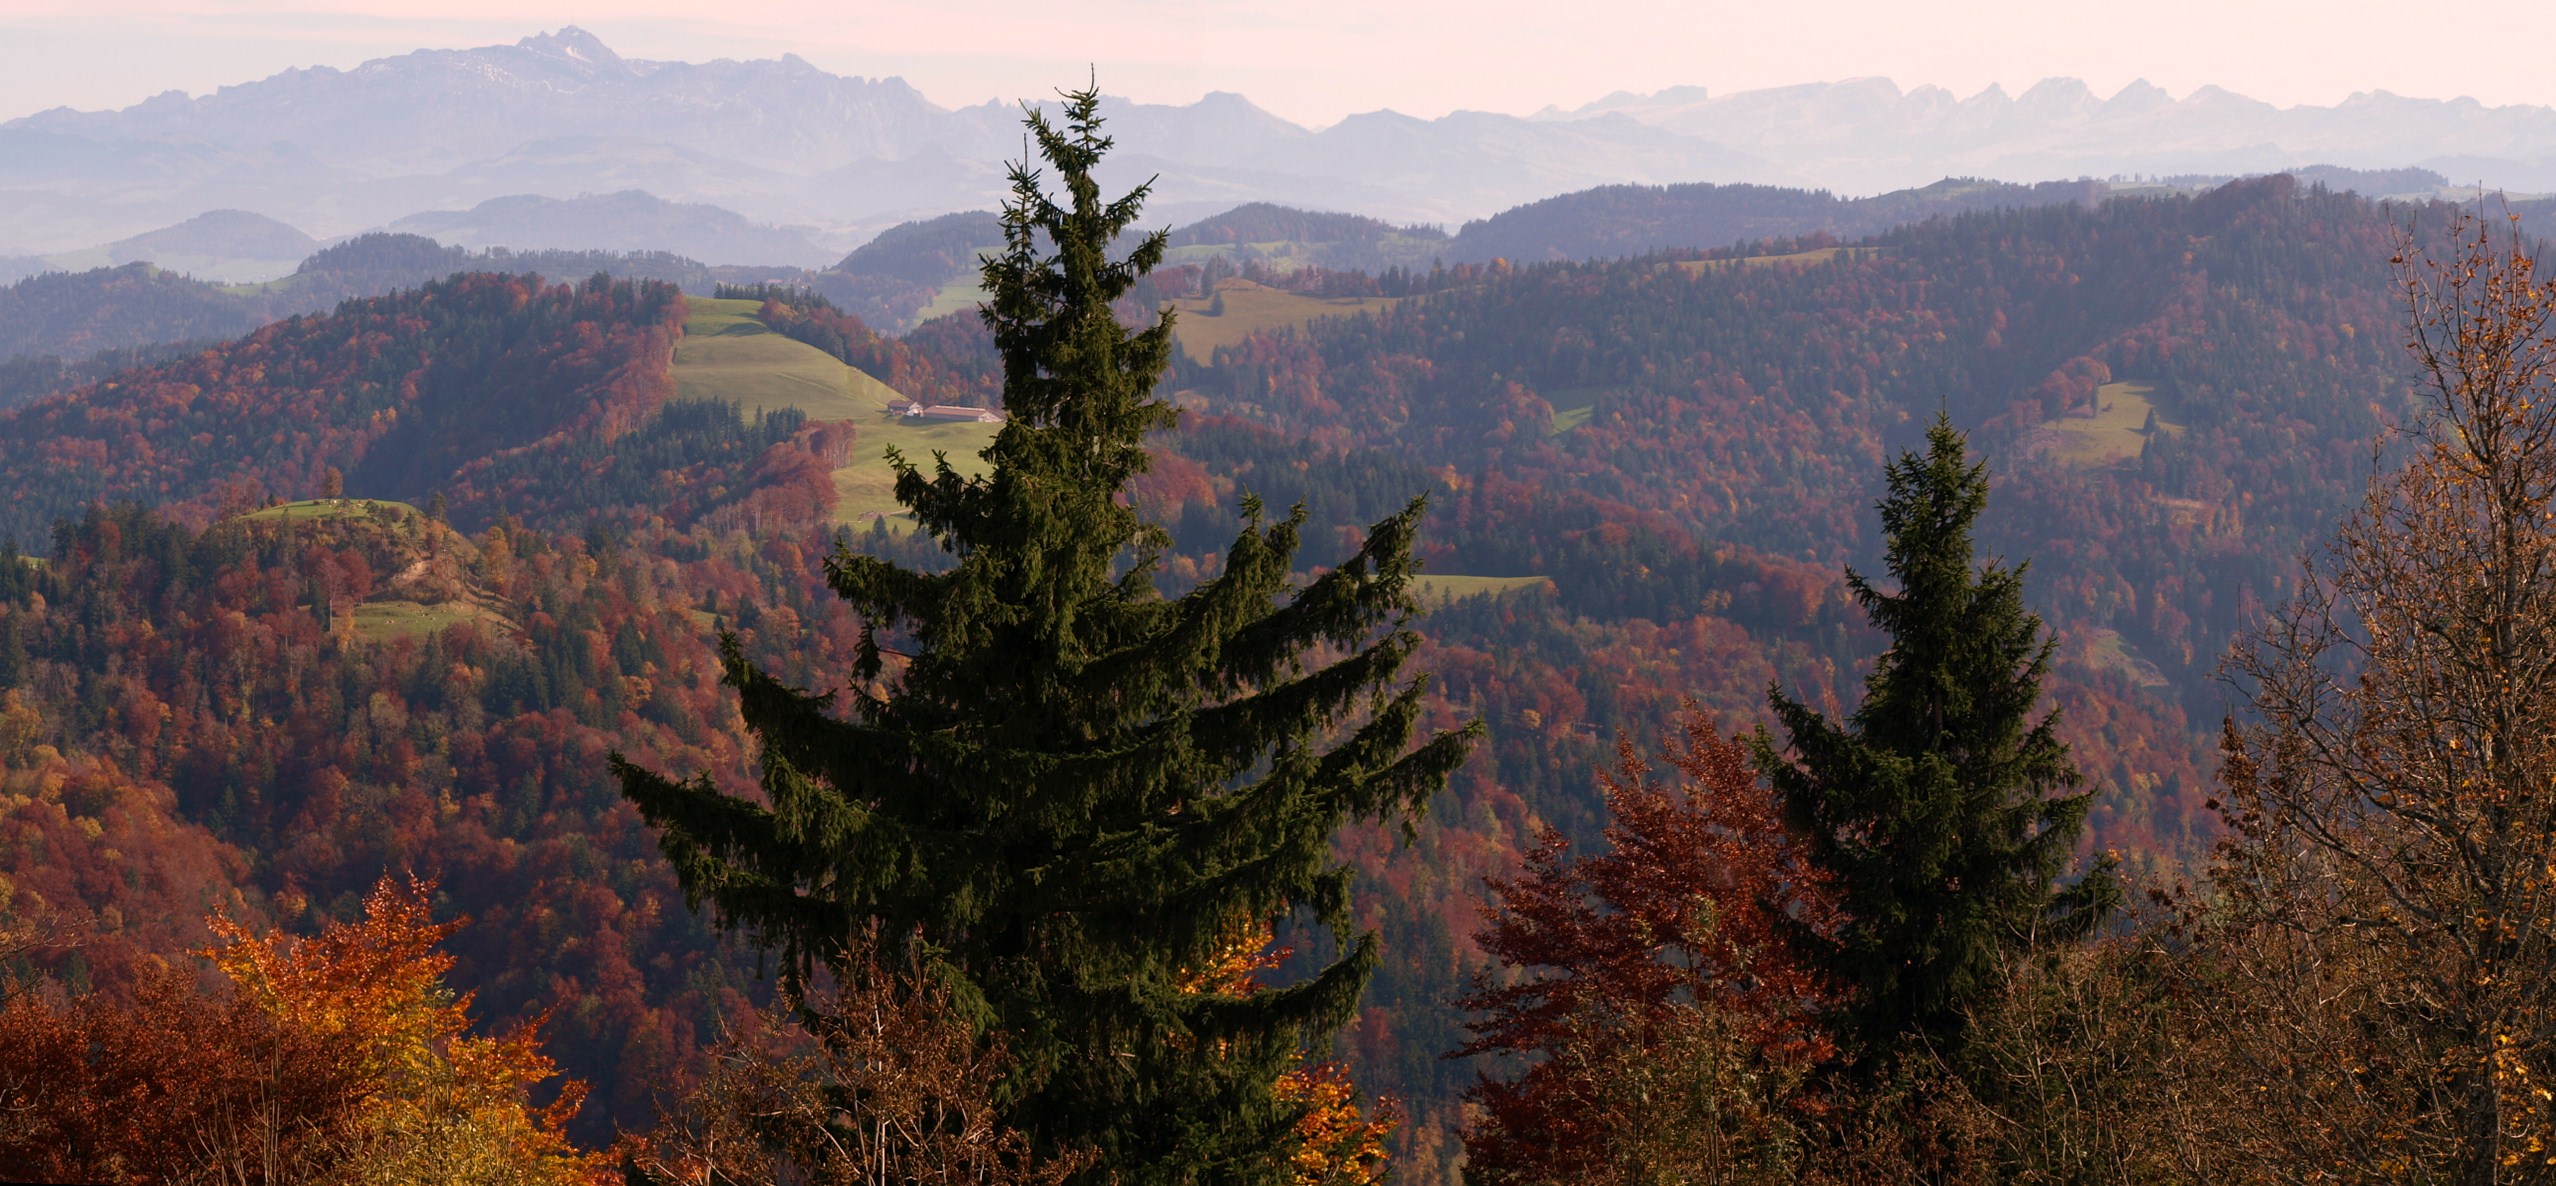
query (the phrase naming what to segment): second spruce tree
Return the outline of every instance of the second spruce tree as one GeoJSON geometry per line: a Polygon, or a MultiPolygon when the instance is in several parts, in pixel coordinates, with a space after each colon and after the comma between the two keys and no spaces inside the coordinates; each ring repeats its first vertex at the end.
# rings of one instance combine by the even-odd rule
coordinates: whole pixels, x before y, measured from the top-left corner
{"type": "Polygon", "coordinates": [[[1888,492],[1879,505],[1891,591],[1848,571],[1851,592],[1891,643],[1865,681],[1862,702],[1842,725],[1774,688],[1769,700],[1790,752],[1761,731],[1757,756],[1818,865],[1833,875],[1846,922],[1835,939],[1803,938],[1847,995],[1842,1027],[1874,1067],[1889,1065],[1910,1040],[1948,1050],[1961,1042],[1964,1010],[1989,985],[2000,956],[2087,933],[2119,897],[2109,865],[2067,887],[2058,883],[2081,836],[2091,796],[2057,732],[2056,710],[2033,719],[2053,650],[2039,619],[2022,606],[2023,570],[1976,562],[1971,534],[1990,492],[1985,463],[1970,463],[1962,436],[1940,415],[1929,429],[1925,454],[1905,453],[1887,468],[1888,492]]]}

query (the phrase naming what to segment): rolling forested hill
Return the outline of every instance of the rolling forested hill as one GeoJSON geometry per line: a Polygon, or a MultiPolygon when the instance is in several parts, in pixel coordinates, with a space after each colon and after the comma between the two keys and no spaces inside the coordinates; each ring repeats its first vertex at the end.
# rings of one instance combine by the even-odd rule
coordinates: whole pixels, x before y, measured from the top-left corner
{"type": "MultiPolygon", "coordinates": [[[[1266,317],[1189,343],[1167,387],[1187,411],[1136,494],[1175,537],[1174,582],[1215,571],[1242,493],[1308,506],[1308,562],[1333,561],[1368,523],[1427,493],[1435,720],[1484,719],[1490,738],[1408,847],[1381,830],[1347,842],[1364,875],[1357,911],[1386,934],[1387,960],[1346,1050],[1362,1085],[1406,1100],[1409,1180],[1440,1180],[1461,1066],[1451,998],[1482,963],[1471,942],[1482,876],[1506,872],[1544,826],[1586,839],[1597,823],[1593,773],[1619,737],[1647,743],[1689,697],[1733,727],[1756,721],[1769,680],[1832,703],[1877,645],[1846,600],[1841,566],[1872,563],[1881,463],[1944,409],[1993,463],[1997,488],[1983,527],[2056,631],[2066,732],[2100,791],[2093,841],[2155,866],[2197,851],[2222,695],[2210,674],[2228,639],[2286,591],[2296,556],[2333,522],[2409,391],[2387,258],[2409,212],[2272,178],[2189,196],[1971,212],[1845,244],[1824,236],[1594,263],[1461,265],[1369,304],[1270,287],[1266,317]]],[[[900,340],[786,289],[691,302],[662,284],[471,275],[348,304],[0,413],[1,532],[45,559],[0,565],[0,677],[32,791],[0,813],[1,874],[29,888],[0,911],[44,911],[85,942],[28,956],[60,974],[106,984],[143,952],[181,949],[207,902],[302,927],[345,915],[383,867],[443,875],[448,908],[476,917],[456,978],[500,1023],[552,1009],[552,1051],[600,1088],[578,1131],[599,1142],[684,1081],[716,1015],[761,992],[751,968],[687,910],[650,838],[601,772],[606,750],[751,786],[709,631],[729,626],[758,662],[813,687],[839,687],[859,626],[824,589],[816,561],[838,540],[911,558],[915,544],[875,500],[883,447],[969,449],[882,416],[883,392],[982,406],[995,395],[985,338],[965,317],[930,322],[900,340]]],[[[1180,264],[1147,291],[1208,319],[1209,265],[1180,264]]],[[[1345,292],[1372,277],[1310,277],[1345,292]]]]}
{"type": "Polygon", "coordinates": [[[664,375],[681,295],[668,286],[605,282],[547,288],[524,278],[473,274],[427,285],[406,294],[349,303],[332,316],[288,318],[231,344],[16,409],[0,424],[0,480],[13,490],[0,535],[39,539],[52,522],[99,502],[145,501],[202,516],[219,504],[258,505],[271,494],[317,493],[325,469],[341,468],[366,492],[418,499],[451,488],[469,495],[468,465],[514,451],[547,449],[575,436],[636,425],[670,397],[664,375]]]}
{"type": "Polygon", "coordinates": [[[1479,270],[1381,311],[1251,337],[1177,369],[1179,399],[1197,411],[1173,446],[1200,466],[1192,482],[1160,503],[1185,548],[1209,548],[1231,528],[1230,493],[1309,500],[1318,526],[1345,533],[1415,487],[1431,492],[1430,563],[1439,574],[1546,578],[1540,589],[1458,604],[1430,619],[1431,655],[1450,709],[1489,721],[1493,738],[1411,858],[1371,854],[1394,963],[1371,994],[1373,1026],[1355,1037],[1371,1068],[1421,1099],[1444,1099],[1466,1072],[1427,1057],[1457,1040],[1443,1002],[1460,986],[1473,885],[1546,822],[1585,839],[1594,828],[1590,774],[1616,736],[1643,738],[1689,696],[1735,728],[1757,722],[1771,678],[1818,698],[1846,688],[1877,646],[1848,605],[1841,566],[1875,567],[1880,465],[1944,408],[1993,462],[1997,488],[1982,531],[1994,552],[2031,563],[2027,594],[2061,639],[2055,696],[2098,798],[2092,842],[2154,861],[2190,855],[2206,837],[2213,738],[2229,694],[2211,675],[2230,638],[2288,592],[2297,557],[2329,530],[2370,465],[2369,441],[2409,406],[2411,376],[2388,278],[2392,237],[2413,214],[2274,178],[2205,194],[1974,214],[1896,231],[1849,251],[1822,239],[1757,246],[1753,257],[1675,253],[1610,263],[1479,270]]]}
{"type": "Polygon", "coordinates": [[[76,383],[83,363],[105,354],[232,338],[276,319],[331,310],[343,301],[384,295],[464,272],[501,272],[575,279],[601,274],[624,280],[651,281],[706,292],[722,281],[751,282],[765,277],[765,269],[710,267],[667,252],[469,250],[414,235],[375,233],[313,251],[288,275],[258,284],[220,285],[144,262],[76,271],[45,271],[0,288],[0,367],[18,366],[25,374],[0,373],[0,405],[76,383]],[[37,386],[40,376],[66,374],[73,382],[37,386]]]}

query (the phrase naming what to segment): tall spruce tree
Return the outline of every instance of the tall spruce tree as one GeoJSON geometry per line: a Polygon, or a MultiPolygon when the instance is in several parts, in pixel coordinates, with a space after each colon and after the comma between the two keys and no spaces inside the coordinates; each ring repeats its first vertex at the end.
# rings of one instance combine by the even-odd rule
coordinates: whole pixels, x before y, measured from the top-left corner
{"type": "Polygon", "coordinates": [[[1846,921],[1834,940],[1803,939],[1842,986],[1851,990],[1844,1027],[1877,1067],[1892,1062],[1901,1043],[1912,1038],[1946,1049],[1959,1045],[1964,1007],[1985,987],[2000,955],[2086,934],[2117,903],[2119,890],[2108,862],[2065,889],[2057,885],[2083,829],[2090,800],[2066,746],[2056,738],[2057,711],[2033,720],[2053,645],[2022,601],[2023,569],[1975,562],[1971,532],[1990,492],[1985,463],[1969,463],[1963,437],[1940,415],[1929,429],[1926,455],[1905,454],[1887,467],[1888,493],[1879,505],[1894,592],[1879,590],[1849,568],[1851,591],[1891,643],[1865,681],[1863,700],[1842,726],[1772,687],[1769,703],[1789,742],[1789,754],[1761,729],[1755,740],[1758,761],[1808,842],[1811,859],[1834,875],[1846,921]]]}
{"type": "Polygon", "coordinates": [[[1373,527],[1355,554],[1310,581],[1293,576],[1302,511],[1270,523],[1252,500],[1219,574],[1175,599],[1156,592],[1163,532],[1143,522],[1122,493],[1147,460],[1142,438],[1176,417],[1152,392],[1172,349],[1170,312],[1131,332],[1111,309],[1166,249],[1160,232],[1113,258],[1148,189],[1105,203],[1091,173],[1108,149],[1094,89],[1067,94],[1059,125],[1033,111],[1026,127],[1063,191],[1052,198],[1030,161],[1012,167],[1003,252],[982,269],[1010,418],[985,453],[990,475],[963,478],[941,457],[928,473],[897,456],[897,495],[957,565],[932,575],[840,550],[827,565],[831,584],[867,621],[847,702],[782,684],[726,645],[726,677],[761,748],[762,804],[620,763],[625,791],[661,835],[688,893],[804,974],[868,928],[911,943],[964,1009],[1004,1035],[1016,1064],[1007,1117],[1048,1150],[1099,1149],[1099,1172],[1129,1183],[1280,1181],[1291,1117],[1269,1090],[1303,1045],[1323,1046],[1349,1017],[1378,957],[1374,934],[1349,933],[1349,871],[1332,856],[1333,836],[1351,820],[1409,820],[1463,759],[1477,730],[1437,734],[1414,746],[1425,679],[1405,677],[1420,501],[1373,527]],[[1200,989],[1198,974],[1237,936],[1304,910],[1341,939],[1339,957],[1289,985],[1233,995],[1200,989]]]}

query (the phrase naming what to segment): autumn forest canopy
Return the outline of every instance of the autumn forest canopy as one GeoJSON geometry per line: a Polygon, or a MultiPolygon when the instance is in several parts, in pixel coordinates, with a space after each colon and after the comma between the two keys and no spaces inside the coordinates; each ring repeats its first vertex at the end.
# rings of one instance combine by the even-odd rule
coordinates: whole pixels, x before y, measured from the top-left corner
{"type": "MultiPolygon", "coordinates": [[[[1898,226],[1593,259],[1409,264],[1370,222],[1255,205],[1173,235],[1093,171],[1125,152],[1082,91],[1029,121],[1000,216],[884,235],[876,251],[979,259],[961,300],[899,332],[814,289],[356,240],[250,305],[143,270],[30,280],[0,295],[30,349],[0,372],[0,1178],[103,1183],[1467,1183],[2556,1181],[2556,280],[2493,205],[2385,204],[2276,176],[2148,197],[2039,186],[2031,205],[1909,209],[1898,226]],[[1236,256],[1234,244],[1360,234],[1369,254],[1236,256]]],[[[1644,243],[1661,204],[1629,189],[1489,220],[1486,235],[1644,243]]]]}

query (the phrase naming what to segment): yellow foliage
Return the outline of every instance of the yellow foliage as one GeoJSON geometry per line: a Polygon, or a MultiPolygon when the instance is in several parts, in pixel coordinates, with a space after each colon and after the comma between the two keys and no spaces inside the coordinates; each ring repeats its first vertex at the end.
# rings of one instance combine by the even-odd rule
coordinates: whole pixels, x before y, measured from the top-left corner
{"type": "Polygon", "coordinates": [[[1380,1099],[1372,1118],[1363,1108],[1344,1070],[1335,1062],[1301,1065],[1283,1074],[1273,1086],[1273,1096],[1283,1104],[1307,1109],[1294,1130],[1300,1143],[1290,1158],[1294,1186],[1375,1186],[1385,1178],[1390,1162],[1384,1143],[1400,1120],[1389,1101],[1380,1099]]]}
{"type": "Polygon", "coordinates": [[[244,997],[281,1024],[332,1039],[344,1039],[372,1088],[360,1125],[359,1147],[348,1160],[350,1182],[396,1186],[426,1182],[464,1186],[568,1186],[599,1181],[606,1171],[602,1156],[578,1152],[563,1130],[585,1095],[584,1084],[568,1080],[553,1105],[536,1109],[528,1101],[529,1089],[558,1076],[555,1064],[540,1051],[536,1025],[500,1037],[468,1034],[470,997],[442,984],[453,959],[435,948],[461,924],[431,922],[430,885],[384,879],[366,901],[364,918],[299,941],[281,933],[258,936],[226,919],[213,922],[222,945],[208,954],[244,997]]]}
{"type": "MultiPolygon", "coordinates": [[[[1384,1180],[1390,1164],[1385,1142],[1400,1122],[1391,1100],[1378,1098],[1372,1117],[1361,1103],[1343,1067],[1335,1062],[1308,1062],[1300,1052],[1297,1065],[1282,1074],[1272,1086],[1273,1098],[1284,1107],[1304,1109],[1295,1127],[1296,1146],[1289,1156],[1293,1186],[1374,1186],[1384,1180]]],[[[1291,952],[1274,946],[1274,928],[1264,919],[1234,928],[1202,967],[1186,970],[1181,983],[1182,992],[1243,996],[1259,990],[1258,973],[1277,967],[1291,952]]]]}

